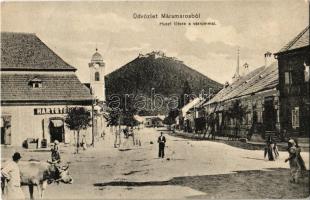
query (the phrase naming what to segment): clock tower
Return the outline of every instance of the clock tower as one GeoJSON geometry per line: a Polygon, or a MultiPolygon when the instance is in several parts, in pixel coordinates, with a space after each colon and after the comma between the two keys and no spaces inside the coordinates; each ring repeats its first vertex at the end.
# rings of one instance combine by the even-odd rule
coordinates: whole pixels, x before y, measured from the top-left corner
{"type": "Polygon", "coordinates": [[[98,51],[97,47],[96,49],[96,51],[93,55],[89,64],[90,72],[90,85],[93,96],[101,102],[105,102],[105,83],[104,79],[105,75],[105,64],[101,55],[98,51]]]}

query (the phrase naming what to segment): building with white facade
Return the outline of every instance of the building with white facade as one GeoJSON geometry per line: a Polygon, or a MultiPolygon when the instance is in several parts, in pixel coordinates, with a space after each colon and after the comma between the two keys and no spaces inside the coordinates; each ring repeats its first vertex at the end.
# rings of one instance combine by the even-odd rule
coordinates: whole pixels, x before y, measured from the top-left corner
{"type": "MultiPolygon", "coordinates": [[[[75,137],[74,132],[68,129],[64,121],[66,114],[71,107],[84,107],[91,110],[92,101],[92,97],[88,88],[80,82],[75,73],[76,69],[67,63],[41,41],[35,34],[2,32],[1,35],[1,132],[1,144],[20,146],[27,138],[44,139],[49,143],[55,140],[65,143],[75,143],[75,137]]],[[[81,135],[86,134],[88,141],[91,141],[91,127],[86,130],[82,130],[81,135]]]]}

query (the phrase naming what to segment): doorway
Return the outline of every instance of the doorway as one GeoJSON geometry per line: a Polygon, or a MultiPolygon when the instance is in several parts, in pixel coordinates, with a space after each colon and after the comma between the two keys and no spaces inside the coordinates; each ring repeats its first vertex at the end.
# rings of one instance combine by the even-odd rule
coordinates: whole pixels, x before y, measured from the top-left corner
{"type": "Polygon", "coordinates": [[[52,118],[54,119],[50,119],[49,127],[50,133],[50,142],[54,142],[56,140],[60,142],[64,142],[65,138],[64,123],[63,119],[61,118],[52,118]]]}
{"type": "Polygon", "coordinates": [[[275,131],[276,129],[276,123],[277,113],[274,107],[274,98],[272,97],[266,97],[264,102],[264,106],[263,121],[265,128],[266,131],[275,131]]]}
{"type": "Polygon", "coordinates": [[[10,145],[11,143],[11,116],[2,116],[1,119],[1,144],[10,145]]]}

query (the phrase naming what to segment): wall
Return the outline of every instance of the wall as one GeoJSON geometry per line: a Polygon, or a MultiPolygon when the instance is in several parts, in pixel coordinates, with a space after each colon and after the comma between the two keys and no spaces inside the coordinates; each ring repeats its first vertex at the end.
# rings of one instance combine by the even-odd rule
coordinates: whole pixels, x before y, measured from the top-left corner
{"type": "Polygon", "coordinates": [[[309,136],[310,127],[309,120],[310,112],[310,108],[309,104],[310,102],[309,93],[310,83],[305,81],[305,76],[304,72],[305,68],[305,63],[309,66],[310,59],[309,50],[310,50],[309,46],[301,49],[283,53],[278,55],[279,71],[279,80],[280,100],[280,104],[281,110],[280,117],[281,127],[286,130],[287,130],[288,134],[295,136],[309,136]],[[299,108],[299,127],[292,127],[292,110],[297,107],[299,108]],[[293,72],[292,73],[292,85],[285,84],[285,72],[289,71],[293,72]]]}
{"type": "MultiPolygon", "coordinates": [[[[26,138],[38,138],[42,140],[44,136],[47,141],[50,142],[50,138],[49,127],[50,118],[58,117],[64,119],[66,114],[40,114],[34,115],[34,108],[59,109],[66,108],[66,106],[59,105],[51,106],[37,105],[39,106],[1,106],[1,116],[6,115],[11,115],[11,146],[21,146],[26,138]]],[[[73,131],[69,130],[65,124],[64,128],[65,136],[65,143],[69,143],[74,144],[75,140],[73,131]]],[[[87,137],[87,143],[91,143],[91,127],[86,130],[82,130],[80,134],[81,136],[84,132],[87,137]]],[[[85,107],[89,110],[91,110],[91,106],[85,107]]],[[[68,107],[73,107],[72,105],[68,107]]]]}
{"type": "MultiPolygon", "coordinates": [[[[280,127],[279,118],[279,99],[278,101],[279,94],[275,87],[273,89],[262,91],[254,94],[241,97],[237,98],[241,101],[241,106],[246,108],[246,113],[241,124],[240,125],[240,129],[239,136],[244,137],[248,134],[252,126],[254,118],[253,116],[255,111],[256,119],[256,123],[254,123],[254,133],[264,134],[264,127],[266,123],[265,121],[270,119],[264,119],[264,110],[265,98],[273,98],[273,106],[275,110],[276,118],[274,123],[275,131],[279,131],[280,127]]],[[[218,134],[223,135],[233,135],[236,124],[232,119],[228,118],[225,112],[231,107],[233,101],[237,99],[233,99],[224,102],[220,102],[218,105],[214,104],[210,105],[206,105],[205,110],[206,108],[206,113],[211,113],[216,112],[219,120],[223,122],[223,124],[217,123],[216,130],[220,130],[218,134]]]]}

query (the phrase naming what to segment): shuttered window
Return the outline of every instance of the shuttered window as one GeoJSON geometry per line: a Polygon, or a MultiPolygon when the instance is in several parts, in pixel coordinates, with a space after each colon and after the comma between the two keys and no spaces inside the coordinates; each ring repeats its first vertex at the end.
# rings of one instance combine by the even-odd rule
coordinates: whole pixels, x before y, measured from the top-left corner
{"type": "Polygon", "coordinates": [[[294,107],[296,108],[292,109],[292,127],[295,129],[299,127],[299,107],[294,107]]]}
{"type": "Polygon", "coordinates": [[[285,72],[285,85],[292,85],[292,75],[291,71],[287,71],[289,72],[285,72]]]}

